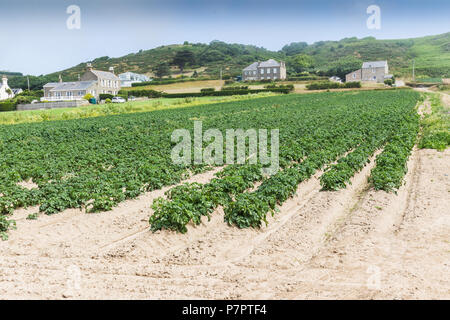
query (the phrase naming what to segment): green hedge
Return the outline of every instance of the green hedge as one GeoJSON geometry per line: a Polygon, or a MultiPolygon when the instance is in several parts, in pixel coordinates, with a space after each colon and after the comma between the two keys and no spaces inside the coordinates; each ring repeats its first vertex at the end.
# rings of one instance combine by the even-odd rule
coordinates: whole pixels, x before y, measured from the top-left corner
{"type": "Polygon", "coordinates": [[[327,81],[320,81],[322,82],[317,82],[309,84],[305,87],[309,90],[317,90],[330,89],[351,88],[361,88],[361,83],[359,82],[349,82],[343,83],[327,81]]]}
{"type": "Polygon", "coordinates": [[[162,97],[162,93],[158,91],[149,89],[144,89],[140,90],[131,90],[127,91],[129,96],[142,97],[155,98],[162,97]]]}
{"type": "Polygon", "coordinates": [[[310,75],[308,76],[291,76],[286,79],[288,81],[302,81],[319,80],[325,80],[329,77],[319,76],[310,75]]]}
{"type": "Polygon", "coordinates": [[[103,94],[99,94],[99,100],[102,100],[111,99],[115,96],[111,94],[109,94],[101,93],[103,94]]]}
{"type": "Polygon", "coordinates": [[[12,111],[16,110],[16,103],[15,103],[11,101],[1,101],[0,104],[0,112],[5,111],[12,111]]]}
{"type": "Polygon", "coordinates": [[[224,96],[239,95],[254,94],[262,92],[273,92],[287,94],[292,90],[285,88],[274,88],[272,89],[258,89],[236,90],[226,90],[210,92],[202,92],[180,93],[175,93],[171,94],[163,93],[162,97],[169,98],[180,98],[191,97],[214,96],[224,96]]]}
{"type": "Polygon", "coordinates": [[[294,89],[294,85],[291,84],[283,85],[270,84],[265,86],[266,89],[271,89],[280,88],[292,90],[294,89]]]}
{"type": "Polygon", "coordinates": [[[227,90],[246,90],[250,87],[246,86],[232,86],[228,87],[222,87],[221,89],[222,91],[227,90]]]}
{"type": "Polygon", "coordinates": [[[215,90],[215,88],[204,88],[199,91],[203,92],[214,92],[215,90]]]}

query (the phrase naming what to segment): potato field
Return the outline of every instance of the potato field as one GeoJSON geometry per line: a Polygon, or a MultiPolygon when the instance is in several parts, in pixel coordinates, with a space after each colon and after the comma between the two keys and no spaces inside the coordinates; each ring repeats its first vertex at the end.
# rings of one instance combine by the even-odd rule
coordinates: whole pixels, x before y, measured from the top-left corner
{"type": "Polygon", "coordinates": [[[135,198],[142,193],[178,183],[190,176],[212,168],[205,165],[177,165],[171,161],[171,151],[174,145],[171,139],[172,130],[184,128],[192,132],[194,120],[202,120],[203,129],[216,128],[225,134],[225,129],[280,129],[279,172],[270,176],[261,174],[261,164],[228,165],[218,172],[215,178],[205,184],[194,183],[177,185],[167,192],[167,197],[157,199],[147,205],[153,207],[154,212],[149,219],[149,228],[154,231],[164,229],[186,232],[187,223],[200,224],[202,216],[209,216],[219,205],[224,208],[226,223],[240,228],[259,227],[266,221],[266,215],[276,213],[276,208],[294,194],[298,185],[319,170],[324,170],[319,180],[324,191],[331,191],[345,188],[353,176],[364,167],[377,150],[382,150],[376,158],[376,165],[368,178],[373,188],[394,192],[402,184],[406,170],[406,162],[415,143],[419,128],[419,118],[415,108],[420,94],[409,90],[387,90],[383,91],[320,93],[278,96],[167,110],[84,119],[0,126],[0,231],[5,233],[10,225],[6,217],[17,208],[39,205],[39,211],[46,214],[54,214],[69,208],[79,208],[91,212],[107,211],[127,199],[135,198]],[[25,188],[19,183],[31,180],[37,187],[25,188]]]}

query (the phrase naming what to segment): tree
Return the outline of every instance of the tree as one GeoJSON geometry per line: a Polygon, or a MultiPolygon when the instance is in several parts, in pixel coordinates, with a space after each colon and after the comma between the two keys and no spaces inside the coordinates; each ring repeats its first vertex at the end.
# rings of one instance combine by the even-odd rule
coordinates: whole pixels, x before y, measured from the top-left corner
{"type": "Polygon", "coordinates": [[[283,52],[288,56],[289,56],[301,53],[303,51],[308,47],[308,44],[305,42],[295,42],[288,45],[286,45],[282,48],[282,52],[283,52]]]}
{"type": "Polygon", "coordinates": [[[327,75],[332,76],[338,76],[343,79],[345,79],[346,74],[356,70],[361,69],[362,64],[362,60],[352,56],[348,56],[340,59],[332,63],[329,67],[327,72],[327,75]]]}
{"type": "Polygon", "coordinates": [[[299,54],[289,58],[287,61],[287,66],[292,70],[297,73],[299,73],[310,70],[313,66],[314,64],[314,60],[311,56],[304,54],[299,54]]]}
{"type": "Polygon", "coordinates": [[[190,50],[185,49],[177,52],[174,58],[172,63],[177,66],[178,66],[182,74],[186,64],[193,63],[194,63],[195,59],[194,53],[190,50]]]}
{"type": "Polygon", "coordinates": [[[158,64],[154,70],[155,73],[157,77],[161,79],[163,77],[170,74],[170,70],[169,65],[165,62],[161,62],[163,63],[158,64]]]}

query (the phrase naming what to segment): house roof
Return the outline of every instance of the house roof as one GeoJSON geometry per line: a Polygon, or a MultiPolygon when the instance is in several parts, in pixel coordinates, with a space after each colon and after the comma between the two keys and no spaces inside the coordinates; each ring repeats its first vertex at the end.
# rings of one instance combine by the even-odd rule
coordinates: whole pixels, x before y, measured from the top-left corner
{"type": "Polygon", "coordinates": [[[48,83],[43,86],[44,88],[49,87],[55,87],[59,84],[61,83],[57,82],[51,82],[49,83],[48,83]]]}
{"type": "Polygon", "coordinates": [[[53,92],[60,91],[81,90],[85,90],[92,86],[92,85],[96,83],[96,81],[78,81],[76,82],[66,82],[56,83],[56,86],[49,91],[53,92]]]}
{"type": "Polygon", "coordinates": [[[246,71],[252,71],[257,70],[257,68],[259,64],[259,62],[255,62],[253,63],[247,67],[242,70],[246,71]]]}
{"type": "Polygon", "coordinates": [[[387,66],[387,61],[373,61],[369,62],[364,62],[362,68],[379,68],[383,67],[383,68],[387,66]]]}
{"type": "Polygon", "coordinates": [[[269,60],[262,62],[259,64],[259,67],[279,67],[280,65],[280,63],[273,59],[269,59],[269,60]]]}
{"type": "Polygon", "coordinates": [[[91,72],[95,74],[98,77],[103,79],[114,80],[119,80],[119,77],[118,77],[114,74],[111,72],[96,70],[92,69],[91,72]]]}

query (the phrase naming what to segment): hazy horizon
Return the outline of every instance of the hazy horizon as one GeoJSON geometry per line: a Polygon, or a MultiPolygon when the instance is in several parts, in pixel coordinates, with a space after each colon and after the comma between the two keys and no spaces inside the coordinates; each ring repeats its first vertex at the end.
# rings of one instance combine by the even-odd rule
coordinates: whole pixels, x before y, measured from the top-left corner
{"type": "Polygon", "coordinates": [[[119,57],[142,50],[149,50],[163,45],[180,44],[186,41],[193,43],[208,43],[214,40],[253,45],[275,51],[281,50],[284,45],[295,42],[335,41],[350,37],[374,37],[378,39],[403,39],[442,34],[450,31],[450,2],[445,0],[426,1],[404,0],[392,1],[384,0],[336,1],[332,0],[300,1],[279,0],[275,5],[267,0],[230,1],[180,0],[152,1],[134,0],[126,1],[116,0],[112,1],[60,0],[42,1],[22,0],[11,2],[0,0],[0,35],[4,45],[0,53],[0,70],[35,75],[46,74],[69,68],[102,56],[119,57]],[[381,9],[381,29],[369,29],[366,24],[368,18],[367,7],[374,4],[381,9]],[[66,22],[70,15],[65,11],[72,4],[81,8],[80,29],[67,29],[66,22]]]}

